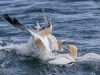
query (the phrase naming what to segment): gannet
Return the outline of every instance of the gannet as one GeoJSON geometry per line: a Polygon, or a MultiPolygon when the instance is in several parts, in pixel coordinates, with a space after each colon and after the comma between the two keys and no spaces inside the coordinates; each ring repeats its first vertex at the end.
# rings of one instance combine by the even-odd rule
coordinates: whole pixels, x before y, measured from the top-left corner
{"type": "Polygon", "coordinates": [[[64,48],[69,50],[70,52],[70,54],[69,55],[73,58],[77,60],[77,62],[83,61],[86,60],[86,61],[98,59],[100,58],[100,55],[97,54],[92,52],[88,53],[84,54],[86,55],[81,56],[77,56],[78,50],[76,46],[74,45],[70,45],[68,46],[64,46],[64,48]]]}
{"type": "Polygon", "coordinates": [[[74,59],[77,57],[77,47],[75,45],[72,45],[68,46],[64,46],[62,47],[70,50],[70,54],[59,54],[55,56],[55,59],[49,61],[50,65],[51,64],[61,65],[66,64],[74,63],[78,62],[74,59]]]}
{"type": "MultiPolygon", "coordinates": [[[[58,42],[55,36],[51,34],[48,35],[44,37],[48,37],[47,38],[49,42],[49,46],[52,51],[61,51],[62,53],[63,49],[63,46],[62,45],[67,41],[65,40],[61,40],[58,42]]],[[[45,13],[43,9],[44,15],[44,19],[47,25],[49,25],[51,22],[51,18],[49,18],[45,13]]],[[[37,27],[35,28],[36,27],[31,26],[35,29],[36,29],[36,32],[38,32],[40,31],[38,30],[42,28],[38,21],[36,23],[37,27]]],[[[52,27],[52,24],[51,25],[52,27]]],[[[45,31],[44,32],[45,34],[45,31]]]]}
{"type": "MultiPolygon", "coordinates": [[[[77,59],[77,55],[78,51],[77,47],[74,45],[70,45],[68,46],[63,46],[64,49],[68,49],[70,52],[69,56],[70,55],[72,57],[77,59]]],[[[100,57],[99,55],[91,52],[90,53],[86,53],[86,54],[80,57],[84,58],[88,57],[86,58],[90,57],[92,58],[95,57],[100,57]]]]}
{"type": "MultiPolygon", "coordinates": [[[[63,44],[66,43],[66,40],[61,40],[58,42],[55,36],[51,34],[50,34],[46,36],[49,42],[49,46],[52,51],[61,51],[62,53],[63,49],[63,44]]],[[[40,25],[38,22],[38,20],[36,24],[37,24],[37,28],[36,26],[37,30],[42,27],[40,25]]],[[[46,16],[45,14],[44,16],[46,16]]]]}
{"type": "MultiPolygon", "coordinates": [[[[47,53],[49,51],[50,54],[52,54],[52,53],[49,47],[49,45],[48,45],[49,43],[48,43],[48,39],[45,36],[46,36],[51,33],[52,30],[52,26],[50,25],[50,22],[48,21],[49,23],[48,23],[49,25],[46,26],[39,29],[41,31],[37,33],[35,33],[34,31],[27,29],[17,19],[14,18],[12,19],[7,14],[4,14],[5,19],[14,26],[22,30],[26,31],[26,32],[30,33],[32,37],[30,39],[29,42],[27,43],[29,46],[34,46],[32,45],[33,43],[30,43],[30,41],[33,41],[36,47],[37,46],[37,48],[40,52],[43,52],[43,51],[41,51],[43,48],[44,52],[46,52],[47,53]],[[44,33],[45,31],[46,33],[44,33]],[[34,38],[32,39],[32,38],[34,38]]],[[[27,53],[29,50],[32,51],[32,50],[30,50],[30,47],[28,47],[26,45],[27,49],[26,48],[23,50],[23,48],[20,49],[20,51],[21,53],[20,54],[24,53],[24,51],[26,52],[26,55],[27,55],[27,53]],[[26,51],[25,50],[26,50],[26,51]]],[[[44,53],[44,54],[46,54],[44,53]]],[[[18,48],[17,48],[18,49],[18,48]]]]}

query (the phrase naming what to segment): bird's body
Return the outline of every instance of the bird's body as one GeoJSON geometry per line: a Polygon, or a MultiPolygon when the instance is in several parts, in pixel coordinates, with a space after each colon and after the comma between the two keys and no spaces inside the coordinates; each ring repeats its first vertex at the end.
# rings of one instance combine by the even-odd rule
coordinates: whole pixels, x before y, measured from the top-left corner
{"type": "Polygon", "coordinates": [[[49,64],[62,65],[70,63],[71,61],[67,59],[64,57],[57,57],[56,59],[49,61],[49,64]]]}
{"type": "Polygon", "coordinates": [[[57,55],[56,55],[54,59],[49,61],[50,65],[51,64],[59,65],[60,63],[60,65],[67,64],[74,62],[76,62],[74,58],[73,58],[68,54],[59,54],[57,55]]]}

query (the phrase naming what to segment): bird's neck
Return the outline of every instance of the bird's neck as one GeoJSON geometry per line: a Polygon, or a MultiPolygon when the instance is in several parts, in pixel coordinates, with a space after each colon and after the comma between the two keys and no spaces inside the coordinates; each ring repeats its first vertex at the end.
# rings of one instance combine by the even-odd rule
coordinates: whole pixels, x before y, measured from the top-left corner
{"type": "Polygon", "coordinates": [[[70,50],[70,55],[73,57],[77,57],[77,50],[72,50],[74,51],[70,50]]]}
{"type": "Polygon", "coordinates": [[[70,52],[70,56],[75,57],[77,57],[77,49],[71,49],[66,46],[63,46],[64,49],[68,49],[70,52]]]}

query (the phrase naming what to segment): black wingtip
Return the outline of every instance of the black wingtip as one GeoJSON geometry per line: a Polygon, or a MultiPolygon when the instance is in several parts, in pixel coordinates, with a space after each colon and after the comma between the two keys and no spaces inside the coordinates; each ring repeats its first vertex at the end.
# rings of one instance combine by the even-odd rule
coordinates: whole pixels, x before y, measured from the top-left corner
{"type": "Polygon", "coordinates": [[[4,14],[4,18],[10,23],[13,25],[14,23],[13,24],[13,19],[10,18],[8,14],[4,14]]]}
{"type": "Polygon", "coordinates": [[[5,19],[6,19],[8,15],[7,14],[3,14],[5,19]]]}
{"type": "Polygon", "coordinates": [[[8,14],[4,14],[4,18],[12,25],[20,29],[25,30],[25,27],[15,18],[10,18],[8,14]]]}
{"type": "Polygon", "coordinates": [[[9,14],[3,14],[5,18],[11,18],[7,15],[9,14]]]}

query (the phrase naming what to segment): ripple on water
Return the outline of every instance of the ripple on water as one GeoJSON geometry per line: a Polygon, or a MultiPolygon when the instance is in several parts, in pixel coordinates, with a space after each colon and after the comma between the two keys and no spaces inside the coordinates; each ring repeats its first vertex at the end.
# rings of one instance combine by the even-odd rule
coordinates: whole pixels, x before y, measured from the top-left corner
{"type": "MultiPolygon", "coordinates": [[[[28,0],[20,1],[22,0],[18,0],[10,1],[12,0],[7,1],[1,0],[0,3],[0,13],[1,11],[0,18],[0,46],[3,46],[9,43],[12,44],[17,44],[22,42],[26,43],[27,42],[30,35],[21,31],[17,31],[19,30],[13,27],[7,22],[5,20],[3,16],[4,13],[8,13],[11,17],[14,17],[18,19],[25,27],[30,28],[30,26],[34,24],[35,27],[36,21],[37,19],[41,25],[45,26],[45,23],[43,19],[43,15],[42,8],[45,8],[46,13],[50,15],[51,17],[52,22],[53,26],[53,30],[52,34],[56,36],[58,40],[65,39],[67,39],[69,43],[70,44],[74,44],[78,47],[79,51],[78,55],[82,56],[83,55],[87,53],[92,52],[99,54],[100,54],[100,48],[99,41],[100,34],[99,36],[100,28],[99,24],[100,20],[100,13],[99,15],[100,9],[100,3],[98,0],[94,1],[86,0],[88,1],[80,0],[82,1],[76,0],[61,0],[63,1],[57,0],[52,0],[42,1],[38,0],[36,1],[28,0]]],[[[72,65],[65,65],[61,66],[57,65],[52,65],[45,63],[38,59],[31,57],[30,58],[18,55],[15,54],[17,53],[12,52],[12,53],[1,51],[0,52],[0,74],[7,75],[7,74],[11,75],[30,75],[28,74],[33,75],[33,74],[38,75],[62,75],[99,75],[100,73],[100,64],[99,66],[100,61],[99,59],[95,61],[86,61],[72,65]]]]}

